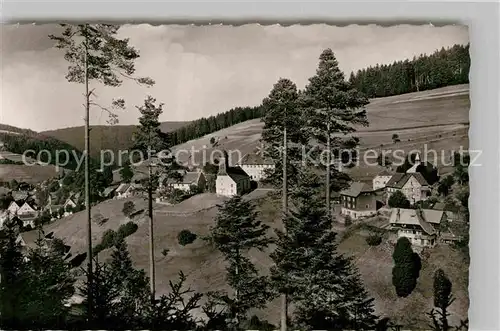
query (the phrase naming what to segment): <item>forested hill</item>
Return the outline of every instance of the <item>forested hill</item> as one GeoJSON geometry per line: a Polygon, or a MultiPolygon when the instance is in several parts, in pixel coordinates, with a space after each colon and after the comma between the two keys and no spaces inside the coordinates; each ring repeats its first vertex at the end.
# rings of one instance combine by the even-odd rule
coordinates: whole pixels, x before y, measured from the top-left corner
{"type": "MultiPolygon", "coordinates": [[[[430,55],[421,55],[417,58],[400,61],[389,64],[379,65],[360,70],[356,73],[351,73],[350,80],[357,88],[371,98],[389,96],[427,90],[452,85],[467,84],[470,64],[469,46],[455,45],[447,49],[442,49],[430,55]]],[[[177,123],[177,127],[168,125],[170,130],[161,129],[169,134],[171,145],[178,145],[186,142],[251,119],[260,118],[264,111],[260,105],[252,107],[236,107],[221,113],[187,123],[177,123]]],[[[106,126],[95,130],[91,136],[91,156],[99,155],[99,149],[122,150],[132,147],[131,136],[135,126],[106,126]]],[[[68,128],[43,133],[59,139],[83,150],[82,128],[68,128]]]]}
{"type": "Polygon", "coordinates": [[[399,61],[392,64],[385,65],[378,65],[360,70],[356,73],[351,73],[349,81],[356,86],[356,88],[371,98],[389,96],[438,88],[453,85],[469,83],[469,71],[470,65],[469,44],[465,45],[455,45],[447,49],[443,48],[429,55],[421,55],[410,60],[399,61]]]}

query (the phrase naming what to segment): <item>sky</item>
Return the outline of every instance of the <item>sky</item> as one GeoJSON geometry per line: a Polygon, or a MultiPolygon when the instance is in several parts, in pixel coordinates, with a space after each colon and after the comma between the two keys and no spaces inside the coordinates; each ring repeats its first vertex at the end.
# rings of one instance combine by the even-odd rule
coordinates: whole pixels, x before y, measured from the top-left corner
{"type": "MultiPolygon", "coordinates": [[[[189,121],[223,112],[237,106],[256,106],[265,98],[279,78],[290,78],[301,89],[315,73],[319,56],[324,48],[332,48],[345,75],[371,65],[389,63],[457,44],[466,44],[469,40],[468,27],[453,25],[440,27],[403,25],[384,27],[373,25],[352,25],[341,27],[320,24],[283,27],[278,25],[263,26],[256,24],[238,26],[218,25],[199,26],[189,25],[123,25],[119,31],[119,38],[130,38],[130,44],[139,50],[141,56],[136,62],[136,75],[154,78],[156,85],[148,88],[127,80],[120,87],[112,88],[95,85],[99,104],[108,105],[113,98],[124,98],[128,107],[118,112],[119,124],[137,124],[139,113],[135,106],[140,105],[149,94],[165,105],[160,121],[189,121]]],[[[0,44],[1,53],[0,90],[1,94],[0,123],[39,131],[83,125],[84,85],[66,82],[65,77],[68,65],[61,50],[56,49],[47,35],[61,32],[58,25],[29,25],[2,25],[0,44]]],[[[91,111],[91,125],[106,124],[108,114],[94,107],[91,111]]]]}

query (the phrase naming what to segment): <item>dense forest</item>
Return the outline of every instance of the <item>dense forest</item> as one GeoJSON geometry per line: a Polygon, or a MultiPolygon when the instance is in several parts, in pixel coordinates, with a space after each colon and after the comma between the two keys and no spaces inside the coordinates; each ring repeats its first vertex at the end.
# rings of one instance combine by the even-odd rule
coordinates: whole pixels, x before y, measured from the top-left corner
{"type": "MultiPolygon", "coordinates": [[[[16,134],[0,133],[0,141],[4,143],[4,148],[10,152],[21,155],[27,151],[31,151],[25,156],[37,159],[37,155],[40,162],[46,162],[51,164],[55,164],[58,151],[68,151],[70,157],[65,168],[72,169],[72,170],[76,169],[78,162],[75,156],[80,158],[83,153],[72,146],[55,138],[42,136],[33,132],[33,134],[16,134]],[[42,151],[49,151],[47,152],[39,153],[42,151]]],[[[61,165],[66,162],[65,155],[61,152],[59,156],[59,164],[61,165]]]]}
{"type": "Polygon", "coordinates": [[[399,61],[392,64],[377,65],[360,70],[356,73],[351,73],[349,81],[360,91],[371,98],[378,97],[383,97],[419,91],[429,90],[446,86],[469,83],[469,70],[470,66],[469,45],[455,45],[450,48],[439,50],[430,55],[423,54],[410,60],[399,61]]]}

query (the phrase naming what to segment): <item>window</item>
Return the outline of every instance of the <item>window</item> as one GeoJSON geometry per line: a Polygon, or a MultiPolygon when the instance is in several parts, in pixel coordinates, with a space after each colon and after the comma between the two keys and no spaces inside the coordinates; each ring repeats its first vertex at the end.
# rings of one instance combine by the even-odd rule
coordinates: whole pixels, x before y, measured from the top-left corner
{"type": "Polygon", "coordinates": [[[369,204],[366,204],[366,208],[369,208],[369,204]]]}

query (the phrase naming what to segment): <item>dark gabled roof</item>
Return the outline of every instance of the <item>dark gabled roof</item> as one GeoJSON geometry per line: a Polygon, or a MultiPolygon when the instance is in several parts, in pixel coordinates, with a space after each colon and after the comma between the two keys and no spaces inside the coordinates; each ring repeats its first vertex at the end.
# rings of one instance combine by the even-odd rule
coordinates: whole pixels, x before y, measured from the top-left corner
{"type": "Polygon", "coordinates": [[[377,176],[391,176],[394,174],[392,173],[386,169],[382,170],[379,174],[378,172],[377,176]]]}
{"type": "Polygon", "coordinates": [[[28,192],[22,191],[12,191],[12,196],[15,201],[19,201],[27,199],[29,195],[28,192]]]}
{"type": "Polygon", "coordinates": [[[226,171],[227,175],[233,179],[234,181],[238,181],[242,179],[248,179],[249,177],[249,175],[240,167],[238,166],[234,166],[236,167],[227,167],[226,171]]]}
{"type": "Polygon", "coordinates": [[[259,152],[259,154],[255,153],[249,153],[242,157],[237,163],[239,165],[274,165],[274,163],[271,159],[263,157],[259,152]]]}
{"type": "Polygon", "coordinates": [[[113,185],[108,187],[103,191],[103,195],[106,197],[107,196],[117,189],[119,185],[113,185]]]}
{"type": "Polygon", "coordinates": [[[116,190],[117,193],[123,193],[127,191],[131,184],[125,183],[121,184],[120,185],[116,190]]]}
{"type": "Polygon", "coordinates": [[[436,230],[434,228],[431,223],[435,224],[439,224],[439,222],[442,216],[442,212],[440,212],[441,217],[437,214],[439,211],[425,210],[408,209],[398,208],[393,208],[391,214],[389,223],[392,224],[417,225],[421,227],[423,231],[430,235],[436,234],[436,230]],[[438,212],[436,213],[429,213],[430,212],[438,212]]]}
{"type": "Polygon", "coordinates": [[[363,193],[373,192],[372,188],[369,184],[361,182],[353,182],[348,189],[344,190],[341,191],[340,194],[352,197],[356,197],[363,193]]]}
{"type": "Polygon", "coordinates": [[[411,177],[414,177],[419,183],[419,184],[423,186],[428,185],[427,181],[425,179],[422,174],[418,173],[395,173],[391,178],[386,185],[388,187],[401,189],[411,177]]]}

